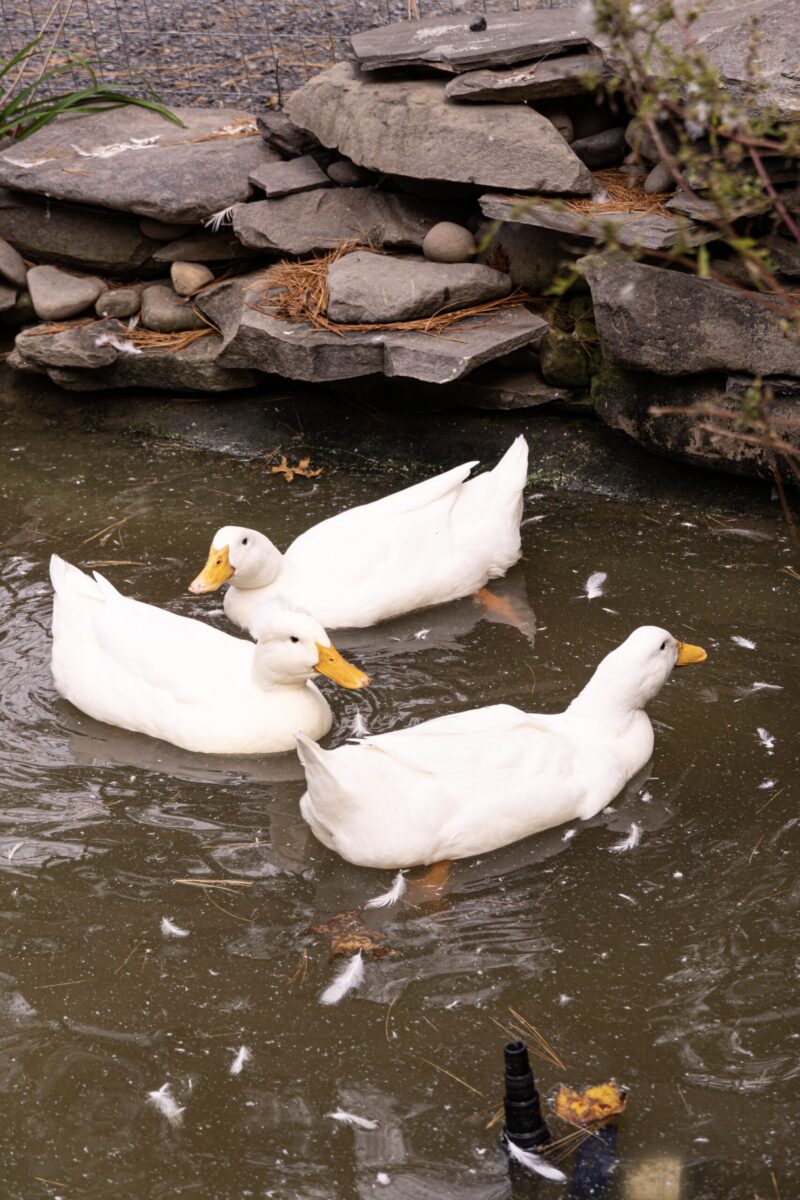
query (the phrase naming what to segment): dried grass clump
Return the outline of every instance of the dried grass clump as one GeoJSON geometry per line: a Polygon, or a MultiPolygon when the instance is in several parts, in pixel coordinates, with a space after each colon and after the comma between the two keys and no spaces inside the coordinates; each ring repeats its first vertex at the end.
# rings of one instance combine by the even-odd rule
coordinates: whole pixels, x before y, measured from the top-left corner
{"type": "Polygon", "coordinates": [[[338,324],[329,320],[326,314],[329,299],[328,288],[328,269],[331,264],[355,250],[380,254],[384,252],[352,240],[323,255],[302,261],[284,260],[269,268],[262,278],[249,285],[251,289],[261,287],[264,293],[250,303],[253,308],[270,316],[297,322],[306,322],[317,329],[342,335],[353,332],[412,331],[437,334],[468,318],[489,314],[501,309],[532,302],[534,298],[520,290],[506,297],[457,310],[438,313],[431,316],[402,322],[351,324],[338,324]]]}
{"type": "Polygon", "coordinates": [[[216,332],[211,326],[201,329],[181,332],[165,333],[144,329],[138,326],[132,329],[122,326],[120,336],[143,351],[161,349],[177,352],[185,349],[199,340],[216,332]]]}
{"type": "Polygon", "coordinates": [[[45,335],[53,335],[67,330],[89,325],[98,322],[98,317],[90,317],[67,321],[44,323],[24,330],[18,335],[21,339],[25,339],[45,335]]]}
{"type": "Polygon", "coordinates": [[[327,276],[329,266],[346,255],[357,250],[378,253],[382,252],[359,244],[358,239],[350,239],[331,251],[302,261],[282,260],[266,271],[262,279],[250,284],[249,288],[266,287],[267,291],[252,306],[266,314],[294,321],[309,321],[314,324],[320,319],[324,320],[329,298],[327,276]]]}
{"type": "Polygon", "coordinates": [[[565,210],[582,215],[590,216],[654,214],[670,218],[674,215],[666,208],[666,201],[671,198],[669,193],[660,193],[648,195],[640,183],[631,182],[616,169],[608,169],[593,173],[593,179],[605,192],[610,199],[601,201],[591,197],[562,201],[565,210]]]}

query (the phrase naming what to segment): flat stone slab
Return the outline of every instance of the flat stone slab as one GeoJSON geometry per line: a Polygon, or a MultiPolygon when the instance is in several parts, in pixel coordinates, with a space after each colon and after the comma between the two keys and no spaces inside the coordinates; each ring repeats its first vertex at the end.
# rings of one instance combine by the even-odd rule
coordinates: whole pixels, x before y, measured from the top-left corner
{"type": "Polygon", "coordinates": [[[328,267],[328,318],[340,324],[384,323],[412,320],[448,310],[466,307],[506,296],[511,291],[511,282],[507,275],[486,266],[470,263],[444,264],[413,256],[399,258],[367,252],[347,253],[328,267]]]}
{"type": "Polygon", "coordinates": [[[264,191],[267,197],[271,199],[319,188],[332,186],[332,180],[319,166],[313,157],[308,154],[285,162],[267,163],[251,173],[249,178],[254,187],[264,191]]]}
{"type": "Polygon", "coordinates": [[[197,298],[197,306],[222,331],[225,345],[218,362],[227,367],[258,370],[297,380],[321,382],[378,374],[424,380],[434,383],[452,382],[484,363],[520,347],[538,342],[547,330],[547,322],[519,305],[464,321],[448,328],[443,336],[411,331],[386,330],[338,333],[319,330],[306,323],[294,323],[261,311],[253,306],[268,295],[268,273],[229,281],[197,298]]]}
{"type": "Polygon", "coordinates": [[[160,244],[142,235],[136,218],[115,213],[83,209],[69,205],[49,204],[46,200],[0,188],[0,234],[26,258],[75,269],[97,271],[123,277],[135,274],[147,261],[160,244]]]}
{"type": "Polygon", "coordinates": [[[456,14],[413,21],[409,20],[355,34],[350,42],[359,67],[364,71],[413,66],[431,66],[454,72],[526,62],[598,41],[589,5],[578,8],[540,8],[532,11],[486,14],[486,29],[479,31],[469,30],[475,14],[456,14]]]}
{"type": "Polygon", "coordinates": [[[620,245],[650,249],[666,249],[672,247],[680,233],[692,245],[699,245],[718,237],[717,230],[693,222],[677,213],[673,216],[665,216],[655,212],[603,212],[593,215],[573,212],[566,207],[548,203],[537,203],[527,196],[490,193],[480,197],[480,207],[486,217],[504,222],[553,230],[603,242],[605,238],[604,228],[610,221],[615,224],[620,245]]]}
{"type": "Polygon", "coordinates": [[[0,185],[61,200],[127,211],[173,223],[194,224],[253,195],[249,173],[279,156],[260,138],[251,115],[232,109],[173,109],[186,125],[182,129],[150,111],[129,106],[97,114],[62,116],[21,143],[0,150],[0,185]]]}
{"type": "Polygon", "coordinates": [[[225,229],[215,233],[204,231],[190,234],[165,244],[161,243],[154,253],[153,258],[155,263],[170,264],[177,261],[187,261],[208,263],[215,262],[227,262],[243,256],[244,252],[241,244],[230,229],[225,229]]]}
{"type": "Polygon", "coordinates": [[[233,230],[240,243],[248,248],[301,255],[337,248],[344,241],[354,239],[377,248],[388,247],[420,249],[427,231],[442,219],[443,207],[414,197],[381,192],[365,188],[331,188],[237,206],[233,215],[233,230]]]}
{"type": "Polygon", "coordinates": [[[592,294],[595,321],[604,355],[624,367],[671,376],[717,371],[746,373],[751,375],[800,377],[800,344],[781,330],[781,314],[769,310],[763,303],[731,287],[683,273],[605,256],[596,256],[579,260],[592,294]]]}
{"type": "MultiPolygon", "coordinates": [[[[360,69],[366,71],[415,66],[457,72],[508,66],[583,47],[602,52],[611,71],[625,73],[625,64],[607,55],[607,42],[593,27],[592,5],[583,3],[574,7],[542,8],[513,13],[486,13],[487,29],[473,32],[468,28],[475,14],[458,14],[397,23],[356,34],[350,41],[360,69]]],[[[774,106],[787,118],[800,113],[800,73],[797,54],[797,33],[800,17],[797,0],[713,0],[692,24],[692,38],[719,72],[724,86],[743,96],[750,91],[748,60],[751,17],[758,17],[758,74],[765,87],[753,101],[755,107],[774,106]]],[[[684,44],[682,31],[672,22],[659,35],[677,50],[684,44]]],[[[681,9],[689,6],[681,0],[681,9]]]]}
{"type": "Polygon", "coordinates": [[[588,96],[584,80],[586,74],[594,74],[600,78],[609,74],[599,53],[586,51],[539,59],[533,63],[498,70],[486,69],[468,72],[458,75],[447,83],[444,93],[448,99],[461,102],[502,103],[523,102],[580,95],[588,96]]]}
{"type": "Polygon", "coordinates": [[[125,326],[114,320],[100,320],[88,325],[78,325],[58,332],[24,331],[17,336],[9,364],[19,370],[47,374],[57,384],[70,390],[87,391],[114,388],[144,388],[174,391],[200,391],[219,392],[251,387],[258,381],[255,373],[222,367],[216,363],[222,346],[222,337],[213,333],[178,351],[161,348],[138,350],[127,340],[125,326]]]}
{"type": "Polygon", "coordinates": [[[585,194],[591,191],[591,175],[546,117],[523,105],[470,106],[449,103],[442,82],[428,79],[378,81],[353,74],[349,63],[341,63],[309,81],[289,98],[286,109],[294,123],[313,132],[326,147],[335,148],[359,165],[379,172],[407,176],[417,179],[467,183],[492,188],[585,194]]]}

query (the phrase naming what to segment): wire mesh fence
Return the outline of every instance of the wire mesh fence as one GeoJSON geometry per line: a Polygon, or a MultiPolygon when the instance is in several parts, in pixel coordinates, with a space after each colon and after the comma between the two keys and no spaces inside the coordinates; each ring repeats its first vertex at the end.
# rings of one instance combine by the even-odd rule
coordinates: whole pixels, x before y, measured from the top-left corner
{"type": "Polygon", "coordinates": [[[40,59],[50,54],[50,66],[75,55],[90,60],[101,81],[120,85],[145,95],[149,86],[170,103],[252,107],[279,106],[285,96],[312,75],[347,56],[349,38],[354,32],[414,15],[506,11],[524,8],[572,6],[575,0],[485,0],[0,0],[0,58],[10,57],[37,36],[42,35],[40,59]]]}

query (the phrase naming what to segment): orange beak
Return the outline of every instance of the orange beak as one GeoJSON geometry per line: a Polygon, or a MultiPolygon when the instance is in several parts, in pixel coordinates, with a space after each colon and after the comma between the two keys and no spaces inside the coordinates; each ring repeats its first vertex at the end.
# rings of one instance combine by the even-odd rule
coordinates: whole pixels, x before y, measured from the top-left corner
{"type": "Polygon", "coordinates": [[[319,659],[315,671],[329,678],[341,686],[350,689],[360,689],[369,685],[371,681],[369,676],[345,660],[333,646],[325,646],[315,643],[319,654],[319,659]]]}
{"type": "Polygon", "coordinates": [[[677,641],[678,655],[676,662],[676,666],[682,666],[704,662],[707,658],[707,653],[703,648],[690,644],[677,641]]]}
{"type": "Polygon", "coordinates": [[[229,559],[229,545],[217,550],[212,544],[205,566],[189,586],[189,591],[195,594],[201,594],[217,590],[221,585],[232,577],[235,569],[231,565],[229,559]]]}

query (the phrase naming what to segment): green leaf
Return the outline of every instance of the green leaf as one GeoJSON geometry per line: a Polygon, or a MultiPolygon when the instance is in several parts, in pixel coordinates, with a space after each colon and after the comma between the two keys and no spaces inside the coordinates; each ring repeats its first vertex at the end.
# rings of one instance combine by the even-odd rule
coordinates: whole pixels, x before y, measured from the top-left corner
{"type": "MultiPolygon", "coordinates": [[[[149,94],[149,98],[136,96],[118,88],[104,85],[98,80],[93,61],[79,56],[70,56],[65,62],[41,71],[36,79],[22,87],[11,89],[0,95],[0,137],[12,135],[16,141],[22,141],[64,113],[82,111],[88,114],[128,105],[155,112],[168,121],[184,129],[184,123],[161,102],[160,98],[148,82],[142,79],[142,85],[149,94]],[[83,71],[89,78],[89,86],[53,95],[42,94],[50,83],[62,74],[83,71]]],[[[41,37],[36,37],[9,59],[0,59],[0,81],[15,67],[23,64],[40,50],[41,37]]]]}

